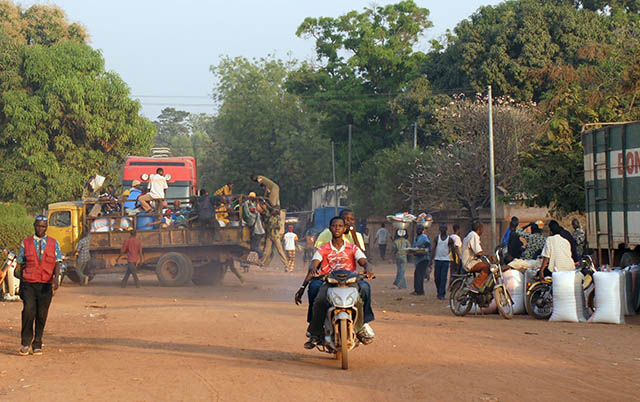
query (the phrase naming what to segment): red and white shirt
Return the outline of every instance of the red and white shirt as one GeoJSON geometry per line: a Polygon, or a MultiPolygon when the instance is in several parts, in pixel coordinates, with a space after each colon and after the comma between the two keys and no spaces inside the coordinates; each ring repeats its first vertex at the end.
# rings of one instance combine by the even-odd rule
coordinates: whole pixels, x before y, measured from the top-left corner
{"type": "Polygon", "coordinates": [[[356,262],[362,258],[366,258],[365,254],[355,245],[344,241],[342,248],[336,249],[331,242],[329,242],[316,250],[312,260],[316,260],[321,262],[319,272],[320,276],[331,272],[335,270],[346,270],[355,272],[357,268],[356,262]]]}

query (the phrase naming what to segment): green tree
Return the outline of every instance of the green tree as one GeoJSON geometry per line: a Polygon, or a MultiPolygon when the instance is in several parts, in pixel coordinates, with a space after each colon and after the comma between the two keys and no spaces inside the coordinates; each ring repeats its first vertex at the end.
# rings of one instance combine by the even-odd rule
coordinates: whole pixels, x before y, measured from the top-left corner
{"type": "MultiPolygon", "coordinates": [[[[421,34],[433,24],[428,20],[429,11],[416,5],[412,0],[390,5],[366,8],[362,12],[352,11],[338,17],[306,18],[296,32],[297,36],[315,39],[317,64],[306,63],[289,75],[287,86],[288,90],[301,96],[309,107],[322,113],[321,128],[339,145],[347,143],[347,125],[353,125],[353,164],[358,166],[378,150],[395,145],[400,141],[399,133],[410,124],[393,111],[390,105],[396,95],[404,90],[408,82],[417,77],[425,55],[415,49],[421,34]]],[[[346,166],[346,146],[338,146],[337,151],[341,166],[346,166]]]]}
{"type": "Polygon", "coordinates": [[[81,28],[67,24],[56,8],[49,9],[43,5],[21,12],[5,2],[0,4],[0,97],[0,199],[16,201],[34,209],[43,207],[48,203],[80,196],[84,182],[91,174],[107,172],[112,180],[117,181],[117,171],[127,154],[147,152],[154,134],[153,126],[148,120],[139,116],[140,104],[129,98],[129,88],[116,73],[105,71],[101,54],[84,43],[81,28]],[[8,34],[4,27],[7,23],[6,15],[24,19],[20,22],[10,21],[12,27],[25,27],[17,37],[8,34]]]}
{"type": "Polygon", "coordinates": [[[295,63],[282,61],[271,57],[252,60],[240,57],[232,59],[225,56],[217,66],[212,66],[211,70],[216,77],[218,84],[214,90],[214,98],[220,105],[215,124],[216,139],[221,157],[219,174],[215,181],[218,186],[230,181],[236,185],[235,192],[257,191],[256,184],[249,181],[249,176],[256,174],[267,176],[279,184],[281,189],[281,206],[290,209],[308,208],[312,186],[325,182],[330,176],[329,141],[321,135],[317,125],[318,116],[306,109],[298,97],[285,91],[284,82],[295,63]]]}
{"type": "Polygon", "coordinates": [[[414,149],[407,144],[400,144],[392,148],[387,148],[379,151],[364,163],[354,176],[350,193],[350,198],[353,202],[356,214],[361,217],[374,216],[384,216],[401,211],[409,211],[411,204],[410,194],[406,194],[401,191],[401,187],[410,174],[413,167],[419,161],[424,161],[426,153],[422,148],[414,149]]]}
{"type": "MultiPolygon", "coordinates": [[[[159,147],[171,147],[174,140],[182,138],[188,139],[191,131],[188,119],[191,113],[169,107],[163,109],[154,124],[156,127],[157,133],[154,139],[154,146],[159,147]]],[[[183,154],[181,153],[172,151],[192,152],[192,149],[184,150],[171,150],[174,155],[183,154]]]]}

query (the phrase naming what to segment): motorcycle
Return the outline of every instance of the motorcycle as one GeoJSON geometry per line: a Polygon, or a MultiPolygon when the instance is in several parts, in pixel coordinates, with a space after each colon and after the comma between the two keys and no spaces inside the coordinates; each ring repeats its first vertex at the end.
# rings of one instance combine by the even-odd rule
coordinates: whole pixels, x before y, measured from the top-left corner
{"type": "Polygon", "coordinates": [[[335,355],[336,360],[340,360],[342,369],[348,369],[349,352],[360,344],[354,328],[359,315],[357,305],[360,300],[357,282],[366,278],[367,276],[346,270],[336,270],[327,275],[325,281],[332,286],[326,291],[330,306],[327,312],[324,327],[325,333],[324,342],[315,346],[320,350],[335,355]]]}
{"type": "MultiPolygon", "coordinates": [[[[526,285],[526,299],[527,309],[528,313],[537,319],[549,319],[552,313],[553,307],[552,277],[546,277],[543,279],[526,285]]],[[[582,273],[584,277],[583,282],[583,288],[585,299],[585,316],[588,320],[595,310],[595,288],[592,274],[596,272],[595,266],[590,256],[582,256],[581,261],[576,266],[576,270],[582,273]]]]}
{"type": "Polygon", "coordinates": [[[16,254],[6,249],[2,249],[2,255],[6,256],[6,258],[0,267],[0,289],[1,299],[4,300],[11,301],[19,299],[18,293],[20,280],[14,277],[14,271],[17,265],[16,254]]]}
{"type": "Polygon", "coordinates": [[[458,275],[456,279],[449,285],[449,303],[452,313],[457,316],[463,316],[469,313],[474,304],[481,308],[489,306],[494,299],[498,310],[501,316],[506,319],[511,319],[513,316],[513,301],[506,288],[504,281],[502,267],[500,263],[500,253],[496,252],[496,262],[491,262],[486,256],[480,257],[483,262],[490,264],[490,274],[484,286],[476,293],[471,291],[470,285],[477,273],[469,273],[458,275]]]}

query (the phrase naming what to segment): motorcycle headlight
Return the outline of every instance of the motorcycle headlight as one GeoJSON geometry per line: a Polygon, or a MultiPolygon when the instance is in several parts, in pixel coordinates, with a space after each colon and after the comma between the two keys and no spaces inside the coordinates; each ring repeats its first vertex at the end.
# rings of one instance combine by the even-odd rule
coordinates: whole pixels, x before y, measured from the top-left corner
{"type": "Polygon", "coordinates": [[[496,265],[492,265],[490,266],[490,270],[492,273],[496,273],[498,270],[498,266],[496,265]]]}
{"type": "Polygon", "coordinates": [[[342,305],[342,301],[341,297],[335,294],[332,294],[331,300],[334,305],[342,305]]]}
{"type": "Polygon", "coordinates": [[[346,282],[346,284],[351,284],[356,282],[357,281],[357,277],[352,277],[354,278],[349,278],[346,282]]]}
{"type": "Polygon", "coordinates": [[[333,284],[337,284],[338,282],[335,278],[329,277],[328,276],[327,281],[328,283],[333,284]]]}

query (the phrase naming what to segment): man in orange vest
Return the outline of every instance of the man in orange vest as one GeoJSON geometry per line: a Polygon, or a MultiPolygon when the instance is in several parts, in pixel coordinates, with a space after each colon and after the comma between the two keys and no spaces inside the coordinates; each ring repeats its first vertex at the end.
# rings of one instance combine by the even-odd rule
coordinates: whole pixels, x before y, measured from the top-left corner
{"type": "Polygon", "coordinates": [[[54,290],[58,288],[58,278],[60,269],[59,264],[62,260],[62,255],[57,241],[53,238],[46,235],[49,220],[44,216],[37,216],[34,223],[35,234],[23,239],[17,259],[20,264],[19,275],[21,281],[20,286],[20,296],[23,301],[21,338],[21,346],[18,353],[23,356],[28,355],[31,347],[33,355],[42,355],[42,338],[50,304],[54,290]],[[35,337],[34,334],[34,322],[35,324],[35,337]]]}

